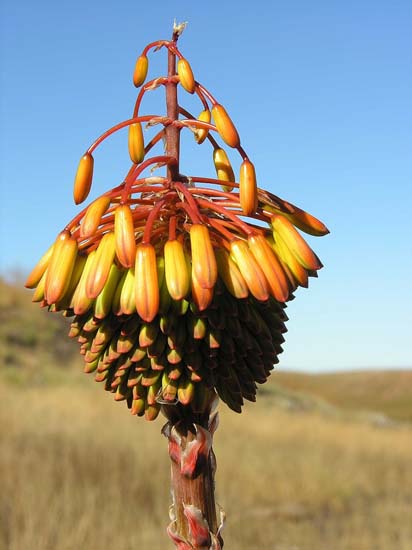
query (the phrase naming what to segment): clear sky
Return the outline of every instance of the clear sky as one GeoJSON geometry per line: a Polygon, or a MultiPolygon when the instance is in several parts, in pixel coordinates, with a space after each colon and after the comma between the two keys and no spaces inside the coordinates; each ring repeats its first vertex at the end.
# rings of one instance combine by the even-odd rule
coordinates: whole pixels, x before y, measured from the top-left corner
{"type": "MultiPolygon", "coordinates": [[[[84,1],[4,0],[1,5],[1,152],[1,273],[8,274],[17,269],[26,274],[77,209],[72,202],[72,182],[79,158],[96,136],[119,121],[129,118],[137,91],[130,82],[136,58],[147,43],[160,38],[170,38],[173,19],[190,22],[179,44],[197,77],[226,106],[239,129],[244,146],[256,167],[259,185],[300,206],[323,220],[332,231],[328,237],[307,239],[326,265],[308,289],[300,289],[289,307],[289,331],[281,364],[285,368],[320,370],[366,367],[412,367],[412,237],[412,5],[411,1],[294,1],[286,2],[192,1],[84,1]]],[[[120,182],[129,166],[125,132],[95,152],[95,183],[91,198],[120,182]]],[[[196,148],[188,142],[183,144],[182,165],[186,173],[215,174],[207,147],[196,148]]],[[[163,52],[151,56],[151,75],[165,73],[163,52]]],[[[163,108],[161,92],[155,92],[143,109],[147,113],[163,108]]]]}

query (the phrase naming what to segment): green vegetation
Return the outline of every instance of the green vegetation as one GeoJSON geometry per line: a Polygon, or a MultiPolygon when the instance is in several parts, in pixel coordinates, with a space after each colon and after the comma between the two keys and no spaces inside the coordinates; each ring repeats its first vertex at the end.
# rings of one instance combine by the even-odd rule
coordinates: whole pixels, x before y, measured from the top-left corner
{"type": "MultiPolygon", "coordinates": [[[[217,497],[228,516],[224,545],[239,550],[357,550],[386,549],[409,550],[412,537],[412,525],[410,521],[412,474],[412,426],[407,422],[377,423],[375,413],[367,414],[361,411],[374,411],[403,420],[411,419],[411,372],[395,372],[316,375],[276,372],[262,389],[257,404],[248,404],[240,416],[221,407],[221,422],[215,438],[215,446],[219,461],[217,475],[217,497]]],[[[170,546],[165,531],[169,485],[169,462],[166,439],[160,435],[161,418],[154,424],[135,420],[123,403],[117,403],[88,375],[82,374],[76,346],[66,338],[67,325],[60,315],[51,315],[30,304],[30,294],[2,282],[0,341],[3,365],[0,374],[0,483],[3,491],[0,500],[0,550],[76,550],[82,548],[106,550],[159,549],[159,533],[163,533],[162,549],[170,546]]]]}

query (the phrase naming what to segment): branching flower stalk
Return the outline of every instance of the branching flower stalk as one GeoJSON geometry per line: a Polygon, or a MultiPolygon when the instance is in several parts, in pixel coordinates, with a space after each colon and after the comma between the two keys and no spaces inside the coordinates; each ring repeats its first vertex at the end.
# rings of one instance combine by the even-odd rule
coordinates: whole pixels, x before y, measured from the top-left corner
{"type": "Polygon", "coordinates": [[[131,165],[123,181],[93,201],[67,224],[27,278],[26,287],[34,289],[33,300],[53,312],[60,311],[72,320],[69,336],[78,340],[85,370],[113,394],[116,401],[125,401],[132,414],[154,420],[161,410],[167,421],[162,431],[167,438],[171,462],[172,502],[168,534],[179,550],[222,549],[221,530],[225,514],[216,508],[214,494],[215,456],[211,445],[218,422],[216,407],[218,397],[239,414],[245,399],[255,402],[257,385],[265,382],[281,354],[287,317],[284,309],[298,286],[308,286],[308,277],[315,277],[322,264],[298,230],[317,236],[329,233],[324,224],[308,213],[257,186],[255,168],[241,144],[238,132],[226,110],[194,76],[190,64],[177,47],[181,27],[177,26],[170,41],[160,40],[147,45],[137,61],[132,81],[140,89],[131,118],[111,128],[94,141],[81,158],[74,183],[74,201],[80,205],[88,196],[92,185],[95,149],[115,132],[127,129],[131,165]],[[180,133],[190,130],[198,144],[210,144],[217,178],[183,174],[180,161],[180,133]],[[165,114],[139,114],[145,95],[161,85],[165,90],[165,114]],[[167,74],[147,81],[149,52],[164,49],[167,53],[167,74]],[[197,118],[178,103],[178,92],[197,95],[203,110],[197,118]],[[242,157],[237,182],[226,148],[242,157]],[[143,126],[161,128],[151,139],[145,139],[143,126]],[[151,150],[163,142],[166,149],[150,157],[151,150]],[[157,175],[163,166],[165,175],[157,175]]]}

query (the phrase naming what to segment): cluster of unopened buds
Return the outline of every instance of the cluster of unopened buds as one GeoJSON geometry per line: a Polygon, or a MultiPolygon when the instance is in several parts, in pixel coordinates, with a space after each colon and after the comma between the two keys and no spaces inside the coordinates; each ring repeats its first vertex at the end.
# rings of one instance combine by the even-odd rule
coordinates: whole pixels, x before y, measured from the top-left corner
{"type": "Polygon", "coordinates": [[[132,413],[153,420],[163,405],[177,405],[201,413],[215,393],[234,410],[240,412],[244,399],[255,401],[257,383],[264,383],[278,358],[286,329],[285,305],[298,286],[306,287],[322,264],[297,230],[319,236],[329,232],[322,222],[302,210],[258,187],[254,166],[241,145],[238,132],[226,110],[194,76],[190,65],[178,49],[175,41],[157,41],[147,46],[136,62],[134,85],[140,88],[132,117],[107,131],[92,144],[81,159],[74,182],[74,200],[77,205],[87,199],[93,179],[94,151],[103,140],[121,129],[128,128],[128,147],[132,165],[122,183],[100,196],[68,223],[28,277],[26,286],[35,290],[33,300],[53,311],[61,311],[72,320],[70,336],[78,339],[85,363],[84,370],[95,375],[119,401],[126,400],[132,413]],[[176,137],[185,129],[192,131],[197,144],[209,143],[217,178],[181,175],[176,137]],[[197,118],[178,105],[173,115],[169,104],[166,115],[140,115],[141,102],[147,92],[163,85],[166,89],[172,85],[175,94],[178,87],[199,98],[202,110],[197,118]],[[147,81],[149,51],[165,48],[177,57],[177,73],[147,81]],[[238,179],[234,174],[227,150],[241,155],[238,179]],[[160,131],[150,139],[145,139],[144,125],[150,128],[160,126],[160,131]],[[166,145],[163,155],[150,156],[153,147],[160,142],[166,145]],[[154,175],[153,170],[163,166],[168,170],[165,176],[154,175]]]}

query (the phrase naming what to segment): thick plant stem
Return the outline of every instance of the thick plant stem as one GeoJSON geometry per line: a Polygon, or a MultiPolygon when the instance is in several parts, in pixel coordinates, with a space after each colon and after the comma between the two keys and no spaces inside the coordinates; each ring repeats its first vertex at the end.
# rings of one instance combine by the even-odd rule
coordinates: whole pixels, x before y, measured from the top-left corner
{"type": "MultiPolygon", "coordinates": [[[[176,56],[174,52],[169,49],[168,54],[168,81],[166,85],[166,97],[167,117],[173,121],[177,120],[179,115],[179,110],[177,96],[176,67],[176,56]]],[[[176,159],[176,163],[168,163],[167,176],[170,181],[179,181],[179,166],[180,144],[180,130],[177,126],[170,124],[165,128],[166,144],[166,154],[176,159]]],[[[173,38],[176,43],[178,37],[174,35],[173,38]]]]}
{"type": "Polygon", "coordinates": [[[171,482],[172,504],[170,511],[171,522],[168,528],[168,534],[179,550],[219,550],[224,546],[220,533],[224,512],[220,511],[219,527],[217,517],[214,493],[215,458],[212,447],[213,434],[217,426],[218,413],[202,415],[197,414],[189,415],[185,414],[183,418],[165,411],[170,420],[163,428],[163,434],[169,439],[169,455],[171,459],[171,482]]]}

